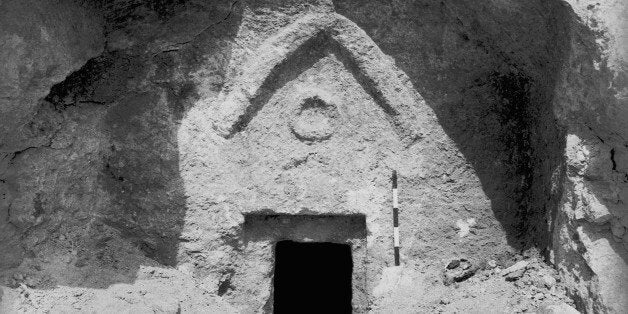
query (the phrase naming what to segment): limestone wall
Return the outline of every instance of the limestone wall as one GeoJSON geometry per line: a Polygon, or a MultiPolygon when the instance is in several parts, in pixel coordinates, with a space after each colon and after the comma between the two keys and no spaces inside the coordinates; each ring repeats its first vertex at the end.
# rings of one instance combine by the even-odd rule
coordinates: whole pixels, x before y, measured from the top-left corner
{"type": "Polygon", "coordinates": [[[62,146],[68,146],[67,139],[60,139],[52,136],[63,128],[60,115],[44,110],[38,102],[50,92],[51,86],[64,80],[67,75],[77,70],[89,59],[97,55],[102,51],[104,43],[101,20],[86,6],[77,5],[71,1],[61,1],[55,3],[32,1],[1,1],[0,6],[0,81],[0,248],[3,252],[0,256],[0,266],[17,266],[24,254],[24,249],[20,243],[26,229],[36,226],[42,222],[44,212],[38,190],[46,189],[59,191],[58,183],[43,177],[42,168],[47,168],[46,162],[55,163],[48,157],[33,162],[38,168],[31,171],[32,177],[18,170],[24,156],[35,152],[52,151],[62,146]]]}
{"type": "Polygon", "coordinates": [[[628,110],[626,64],[628,49],[626,16],[628,8],[622,1],[596,2],[592,1],[570,2],[572,12],[570,16],[571,25],[566,35],[569,39],[569,52],[564,59],[560,82],[557,86],[554,104],[557,118],[567,129],[565,156],[566,176],[564,180],[564,194],[554,230],[554,244],[553,261],[569,282],[581,308],[591,312],[622,313],[628,306],[628,231],[628,176],[625,157],[628,152],[628,110]]]}

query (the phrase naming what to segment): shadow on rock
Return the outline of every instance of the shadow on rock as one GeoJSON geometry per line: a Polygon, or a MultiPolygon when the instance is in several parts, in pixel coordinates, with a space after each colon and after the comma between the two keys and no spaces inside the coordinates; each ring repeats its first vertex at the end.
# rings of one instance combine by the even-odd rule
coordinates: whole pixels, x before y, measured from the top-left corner
{"type": "Polygon", "coordinates": [[[469,1],[413,1],[401,3],[374,1],[361,5],[356,1],[335,1],[336,9],[364,29],[383,51],[395,59],[396,65],[408,75],[416,89],[435,112],[442,127],[474,169],[491,204],[490,209],[505,231],[509,245],[518,250],[537,246],[542,252],[548,247],[551,233],[548,221],[560,199],[561,191],[552,187],[553,173],[560,172],[564,138],[555,121],[552,110],[553,91],[565,53],[566,37],[565,7],[556,2],[515,5],[485,4],[469,1]],[[536,7],[544,7],[546,12],[538,13],[536,7]]]}

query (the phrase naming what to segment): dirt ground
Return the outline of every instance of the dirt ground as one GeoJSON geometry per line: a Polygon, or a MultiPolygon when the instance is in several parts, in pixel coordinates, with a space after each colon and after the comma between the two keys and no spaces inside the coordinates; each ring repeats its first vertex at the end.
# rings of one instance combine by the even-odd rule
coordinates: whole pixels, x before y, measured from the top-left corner
{"type": "MultiPolygon", "coordinates": [[[[448,264],[434,265],[419,269],[413,269],[402,266],[386,268],[373,292],[373,298],[387,300],[370,311],[374,313],[576,313],[570,298],[565,295],[565,289],[556,271],[534,256],[504,255],[503,261],[484,261],[479,265],[469,265],[474,274],[464,280],[457,277],[465,262],[455,268],[447,269],[448,264]],[[514,260],[527,264],[510,273],[506,265],[515,266],[514,260]],[[398,300],[416,300],[410,303],[398,300]]],[[[87,312],[154,313],[200,312],[207,313],[238,313],[239,311],[215,293],[215,287],[207,287],[207,283],[180,270],[155,266],[142,266],[134,283],[115,284],[103,289],[51,285],[37,268],[37,264],[33,264],[31,269],[21,269],[14,271],[12,276],[4,279],[9,283],[3,288],[2,308],[9,312],[32,313],[83,313],[87,312]]]]}

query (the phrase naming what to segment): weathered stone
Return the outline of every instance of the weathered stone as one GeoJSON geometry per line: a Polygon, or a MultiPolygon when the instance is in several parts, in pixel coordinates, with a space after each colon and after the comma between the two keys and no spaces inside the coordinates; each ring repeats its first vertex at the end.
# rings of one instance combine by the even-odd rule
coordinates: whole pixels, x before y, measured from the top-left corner
{"type": "Polygon", "coordinates": [[[580,312],[575,309],[571,306],[565,303],[561,302],[562,303],[557,303],[547,304],[540,307],[537,311],[538,314],[580,314],[580,312]]]}
{"type": "Polygon", "coordinates": [[[526,260],[523,260],[519,261],[509,267],[501,271],[502,276],[505,276],[511,273],[521,271],[519,270],[524,270],[524,272],[527,266],[528,268],[529,263],[530,262],[526,260]]]}
{"type": "Polygon", "coordinates": [[[457,268],[460,264],[460,260],[455,259],[457,260],[453,260],[447,265],[447,269],[452,269],[457,268]]]}
{"type": "Polygon", "coordinates": [[[543,274],[542,279],[545,285],[548,289],[553,287],[556,283],[556,279],[553,276],[549,275],[544,275],[543,274]]]}
{"type": "Polygon", "coordinates": [[[471,263],[469,263],[469,262],[465,260],[461,262],[461,268],[464,270],[466,270],[470,268],[471,267],[471,263]]]}
{"type": "Polygon", "coordinates": [[[618,238],[622,238],[625,233],[627,228],[621,224],[621,222],[617,219],[611,221],[611,231],[614,236],[618,238]]]}
{"type": "Polygon", "coordinates": [[[449,285],[455,282],[460,282],[468,279],[474,275],[479,269],[479,266],[473,266],[470,262],[465,259],[461,259],[459,260],[454,260],[448,264],[446,269],[443,272],[443,282],[445,285],[449,285]]]}
{"type": "Polygon", "coordinates": [[[507,281],[515,281],[521,278],[525,272],[526,270],[524,267],[523,269],[519,269],[508,273],[503,275],[507,281]]]}
{"type": "Polygon", "coordinates": [[[24,280],[24,284],[28,287],[32,287],[31,288],[35,287],[38,283],[38,280],[35,278],[31,276],[29,276],[24,280]]]}
{"type": "Polygon", "coordinates": [[[628,307],[628,295],[620,292],[627,289],[622,283],[628,282],[627,252],[618,241],[616,235],[624,232],[620,226],[628,227],[628,223],[612,223],[625,215],[625,206],[621,206],[623,180],[626,176],[625,157],[628,151],[624,142],[628,131],[625,126],[628,119],[628,112],[625,95],[628,90],[625,85],[626,53],[625,29],[620,26],[622,18],[628,11],[626,3],[583,1],[567,1],[581,22],[573,23],[578,26],[577,36],[585,41],[572,41],[568,47],[571,65],[564,68],[564,74],[560,81],[562,86],[555,95],[563,99],[555,103],[560,123],[569,128],[566,148],[566,162],[574,168],[568,169],[563,185],[565,197],[562,202],[555,226],[555,242],[560,243],[555,250],[554,261],[567,284],[567,288],[586,312],[620,312],[628,307]],[[613,87],[601,90],[593,86],[591,82],[613,87]],[[581,93],[592,95],[576,104],[572,100],[581,99],[581,93]],[[608,60],[602,66],[592,60],[608,60]],[[603,224],[611,220],[611,232],[603,224]],[[581,278],[596,278],[590,280],[581,278]]]}
{"type": "Polygon", "coordinates": [[[487,264],[490,268],[494,268],[497,267],[497,262],[495,260],[491,260],[487,262],[487,264]]]}
{"type": "Polygon", "coordinates": [[[9,0],[0,3],[0,59],[4,61],[0,66],[0,108],[3,119],[0,128],[0,153],[19,151],[28,147],[42,144],[35,136],[36,130],[29,130],[28,122],[36,113],[37,101],[49,92],[51,86],[61,81],[70,73],[77,70],[89,59],[97,55],[102,51],[104,40],[99,20],[91,17],[92,12],[84,7],[68,1],[62,1],[54,4],[46,2],[9,0]]]}

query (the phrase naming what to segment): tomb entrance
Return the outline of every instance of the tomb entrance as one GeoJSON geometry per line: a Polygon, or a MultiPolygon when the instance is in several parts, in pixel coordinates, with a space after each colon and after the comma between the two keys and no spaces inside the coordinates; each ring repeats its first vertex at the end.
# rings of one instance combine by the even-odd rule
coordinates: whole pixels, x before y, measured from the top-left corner
{"type": "Polygon", "coordinates": [[[272,285],[261,285],[271,290],[258,292],[267,295],[266,310],[276,313],[291,313],[304,311],[346,313],[366,311],[368,303],[367,293],[366,226],[366,215],[280,215],[246,214],[244,226],[245,252],[251,262],[267,261],[273,264],[255,268],[245,267],[246,273],[240,274],[241,278],[272,278],[272,285]],[[268,259],[258,255],[272,254],[272,258],[268,259]]]}

